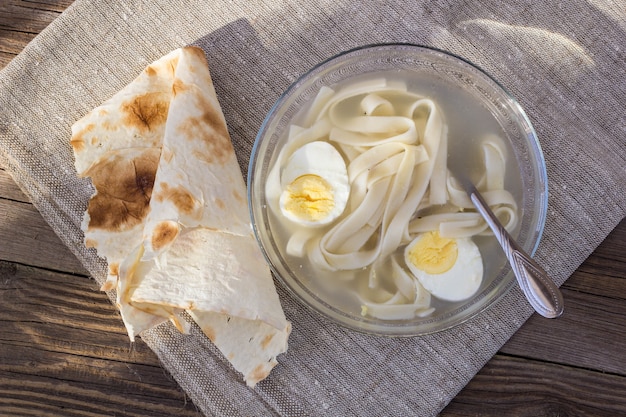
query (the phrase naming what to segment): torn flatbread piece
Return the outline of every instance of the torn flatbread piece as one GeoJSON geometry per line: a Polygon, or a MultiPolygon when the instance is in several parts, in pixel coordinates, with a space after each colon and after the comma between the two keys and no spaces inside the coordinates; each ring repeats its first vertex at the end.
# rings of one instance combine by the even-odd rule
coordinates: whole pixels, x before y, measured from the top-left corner
{"type": "Polygon", "coordinates": [[[149,66],[131,83],[110,99],[78,121],[72,128],[71,144],[75,152],[77,175],[91,178],[95,191],[89,202],[82,224],[86,246],[96,248],[98,254],[108,261],[109,275],[102,289],[116,289],[116,303],[131,338],[170,319],[183,334],[190,327],[181,314],[186,311],[251,387],[266,377],[277,362],[276,357],[287,350],[287,341],[291,328],[283,313],[269,269],[253,236],[248,214],[245,185],[213,85],[204,53],[196,47],[185,47],[174,51],[149,66]]]}
{"type": "Polygon", "coordinates": [[[190,310],[189,313],[202,330],[229,361],[235,369],[242,373],[247,384],[252,387],[268,376],[270,372],[277,364],[276,356],[287,350],[287,340],[291,330],[291,324],[286,320],[284,328],[278,329],[260,321],[247,320],[222,314],[190,310]]]}

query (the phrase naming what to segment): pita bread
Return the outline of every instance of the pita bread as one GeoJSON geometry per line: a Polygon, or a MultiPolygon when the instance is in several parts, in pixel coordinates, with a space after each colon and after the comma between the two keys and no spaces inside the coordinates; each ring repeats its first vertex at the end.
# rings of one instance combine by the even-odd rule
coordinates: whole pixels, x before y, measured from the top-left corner
{"type": "Polygon", "coordinates": [[[242,235],[250,235],[251,229],[245,194],[245,185],[227,129],[225,120],[215,93],[214,87],[201,50],[193,49],[194,53],[181,54],[173,83],[174,95],[172,99],[163,144],[163,156],[159,162],[150,210],[144,230],[144,259],[151,259],[166,250],[179,233],[181,227],[191,227],[202,226],[242,235]]]}
{"type": "MultiPolygon", "coordinates": [[[[287,350],[287,341],[291,328],[282,311],[269,269],[252,235],[244,236],[221,232],[202,227],[184,229],[170,247],[158,260],[140,261],[130,279],[134,282],[129,303],[134,306],[148,306],[152,308],[173,309],[162,318],[170,318],[182,309],[186,310],[205,333],[251,386],[268,375],[271,369],[277,364],[276,356],[287,350]]],[[[137,318],[136,326],[141,326],[143,318],[137,318]]],[[[120,279],[125,279],[121,273],[120,279]]]]}
{"type": "Polygon", "coordinates": [[[82,229],[85,233],[85,243],[87,247],[95,247],[99,255],[109,261],[109,276],[103,289],[107,290],[115,287],[121,261],[128,255],[128,249],[138,246],[141,242],[145,217],[148,213],[152,189],[160,155],[160,148],[128,148],[112,150],[101,155],[101,159],[95,162],[84,172],[84,176],[90,177],[97,191],[90,200],[82,222],[82,229]]]}
{"type": "Polygon", "coordinates": [[[131,296],[131,303],[159,304],[187,310],[215,312],[250,320],[260,320],[276,328],[285,328],[285,318],[282,310],[275,307],[280,305],[269,269],[252,236],[243,236],[226,233],[202,227],[185,229],[166,252],[162,254],[158,263],[156,259],[139,262],[140,276],[131,296]],[[204,291],[202,297],[197,294],[204,291]]]}
{"type": "Polygon", "coordinates": [[[75,166],[79,176],[84,176],[85,171],[106,153],[113,150],[141,147],[150,148],[161,148],[169,107],[173,93],[172,85],[180,51],[174,51],[147,67],[136,79],[108,100],[72,125],[71,143],[75,156],[75,166]]]}
{"type": "Polygon", "coordinates": [[[276,356],[287,350],[287,339],[292,327],[289,322],[285,322],[285,327],[281,329],[275,328],[257,320],[246,320],[238,317],[209,312],[204,312],[191,310],[189,313],[202,330],[237,370],[242,373],[247,384],[253,387],[258,382],[267,377],[272,369],[277,365],[276,356]]]}
{"type": "Polygon", "coordinates": [[[77,175],[91,178],[95,189],[82,223],[86,246],[97,248],[98,255],[107,259],[110,274],[102,289],[117,289],[116,302],[131,340],[143,331],[170,319],[182,333],[189,327],[180,315],[186,310],[251,387],[266,376],[277,363],[276,356],[286,351],[291,326],[285,317],[268,267],[253,236],[247,209],[245,185],[215,92],[203,51],[193,46],[174,51],[149,66],[130,84],[73,125],[71,144],[75,152],[77,175]]]}
{"type": "Polygon", "coordinates": [[[98,255],[108,260],[109,276],[102,289],[109,290],[116,287],[119,266],[125,255],[138,244],[137,232],[141,233],[146,217],[160,155],[170,103],[173,94],[172,87],[175,70],[180,52],[174,51],[149,66],[131,83],[101,105],[73,124],[70,142],[74,151],[76,171],[80,177],[91,177],[96,191],[83,218],[82,229],[85,233],[85,246],[96,248],[98,255]],[[133,202],[132,207],[128,207],[129,200],[133,202]]]}

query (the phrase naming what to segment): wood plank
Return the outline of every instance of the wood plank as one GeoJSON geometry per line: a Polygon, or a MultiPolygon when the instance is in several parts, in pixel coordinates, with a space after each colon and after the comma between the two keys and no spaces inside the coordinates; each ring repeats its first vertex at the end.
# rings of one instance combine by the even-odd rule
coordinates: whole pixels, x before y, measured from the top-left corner
{"type": "MultiPolygon", "coordinates": [[[[626,323],[623,306],[626,290],[623,285],[625,270],[623,266],[626,254],[622,249],[626,242],[626,220],[623,220],[563,286],[566,304],[566,314],[557,320],[547,320],[533,315],[457,396],[451,402],[441,416],[480,416],[518,415],[522,416],[591,415],[626,415],[613,409],[615,399],[611,398],[594,406],[593,412],[578,412],[580,402],[595,401],[597,390],[612,386],[626,374],[624,340],[624,327],[626,323]],[[576,398],[564,398],[561,392],[544,391],[541,398],[534,403],[529,398],[542,390],[540,384],[551,388],[553,379],[557,385],[562,381],[580,381],[576,398]],[[519,363],[514,366],[505,365],[509,362],[508,355],[514,355],[519,363]],[[594,372],[599,369],[618,371],[616,375],[594,372]],[[615,320],[608,320],[604,312],[604,307],[615,320]],[[553,367],[557,368],[559,377],[555,379],[553,367]],[[520,379],[520,369],[526,373],[524,378],[520,379]],[[613,335],[615,327],[618,333],[613,335]]],[[[623,393],[617,393],[618,403],[624,399],[623,393]]]]}
{"type": "Polygon", "coordinates": [[[13,262],[77,274],[87,275],[86,270],[52,230],[39,213],[31,204],[15,201],[0,199],[0,253],[0,260],[13,262]]]}
{"type": "Polygon", "coordinates": [[[565,313],[561,318],[554,320],[546,320],[534,314],[502,348],[501,352],[509,354],[621,374],[626,376],[626,295],[626,220],[623,220],[596,250],[566,282],[562,287],[566,305],[565,313]]]}
{"type": "MultiPolygon", "coordinates": [[[[11,30],[0,30],[0,52],[7,54],[7,56],[13,57],[20,53],[23,49],[36,35],[32,33],[19,32],[11,30]]],[[[0,26],[5,25],[0,19],[0,26]]]]}
{"type": "Polygon", "coordinates": [[[8,0],[10,1],[4,1],[0,7],[0,29],[8,30],[16,32],[22,32],[36,34],[40,33],[43,29],[59,15],[59,11],[53,11],[40,8],[34,8],[32,4],[22,1],[8,0]]]}
{"type": "Polygon", "coordinates": [[[56,235],[37,210],[30,204],[30,200],[21,190],[6,171],[0,168],[0,242],[0,260],[8,261],[82,275],[88,274],[82,265],[56,235]]]}
{"type": "Polygon", "coordinates": [[[0,51],[0,68],[2,68],[6,66],[15,56],[15,55],[8,53],[0,51]]]}
{"type": "Polygon", "coordinates": [[[572,290],[613,298],[617,298],[622,300],[626,299],[626,219],[624,219],[566,282],[563,287],[572,290]]]}
{"type": "Polygon", "coordinates": [[[623,299],[604,297],[567,290],[563,290],[567,309],[563,316],[555,320],[548,320],[534,314],[525,325],[521,327],[501,349],[502,353],[562,364],[592,369],[626,376],[626,314],[626,304],[623,299]]]}
{"type": "Polygon", "coordinates": [[[73,416],[104,415],[201,416],[171,377],[164,371],[154,353],[139,339],[131,345],[118,313],[105,294],[95,289],[93,281],[86,277],[78,277],[0,261],[0,321],[3,330],[0,342],[0,415],[54,415],[73,416]]]}
{"type": "Polygon", "coordinates": [[[5,67],[38,33],[46,27],[66,8],[72,3],[72,0],[37,0],[29,1],[3,0],[0,4],[0,69],[5,67]]]}
{"type": "MultiPolygon", "coordinates": [[[[96,282],[88,277],[57,273],[4,261],[0,261],[0,299],[7,302],[0,311],[0,318],[13,323],[25,322],[28,326],[44,322],[47,326],[64,325],[71,323],[86,323],[90,329],[126,334],[120,328],[121,318],[104,292],[99,291],[96,282]]],[[[52,339],[61,333],[55,333],[53,326],[42,330],[52,339]]],[[[3,330],[3,340],[8,340],[12,329],[6,326],[3,330]]],[[[40,340],[26,340],[25,343],[36,343],[40,340]]],[[[93,338],[82,343],[91,343],[97,340],[93,338]]],[[[19,334],[19,328],[13,332],[19,334]]]]}
{"type": "Polygon", "coordinates": [[[24,194],[14,181],[10,174],[6,171],[0,168],[0,199],[6,199],[26,203],[30,203],[30,199],[24,194]]]}
{"type": "Polygon", "coordinates": [[[496,355],[484,367],[441,413],[439,417],[474,416],[488,417],[493,416],[581,416],[612,417],[626,414],[626,377],[605,374],[589,370],[564,366],[502,355],[496,355]]]}
{"type": "Polygon", "coordinates": [[[20,0],[22,1],[15,1],[22,7],[35,10],[40,10],[53,11],[58,13],[62,12],[74,2],[74,0],[20,0]]]}
{"type": "Polygon", "coordinates": [[[173,387],[165,389],[148,391],[145,384],[124,384],[94,385],[92,381],[73,381],[37,375],[38,368],[35,363],[32,374],[20,374],[18,378],[10,372],[0,371],[0,409],[5,415],[18,416],[159,416],[180,416],[199,417],[203,415],[186,398],[184,394],[173,387]],[[172,396],[172,392],[176,392],[177,396],[172,396]]]}

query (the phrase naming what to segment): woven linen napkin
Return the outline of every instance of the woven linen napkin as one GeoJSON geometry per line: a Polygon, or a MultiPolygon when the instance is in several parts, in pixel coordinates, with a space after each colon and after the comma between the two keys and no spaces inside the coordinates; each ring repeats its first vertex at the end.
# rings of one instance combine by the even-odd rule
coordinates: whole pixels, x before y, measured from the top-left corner
{"type": "MultiPolygon", "coordinates": [[[[626,214],[626,76],[626,11],[621,0],[603,1],[534,2],[488,0],[479,2],[451,1],[426,2],[321,0],[316,2],[267,0],[239,2],[226,1],[134,0],[96,2],[77,0],[0,73],[0,163],[10,172],[55,231],[83,263],[97,281],[104,280],[104,263],[83,247],[80,221],[92,189],[88,181],[76,178],[69,140],[72,123],[126,85],[148,64],[176,47],[192,43],[204,48],[244,175],[254,137],[267,111],[285,88],[314,64],[344,50],[366,44],[382,42],[409,42],[445,49],[475,63],[494,76],[521,102],[535,127],[546,157],[550,192],[547,225],[536,257],[560,285],[626,214]]],[[[311,313],[280,288],[279,293],[287,316],[294,326],[287,353],[279,357],[280,365],[254,389],[249,389],[209,341],[194,327],[187,336],[164,324],[142,336],[197,406],[208,415],[436,415],[533,312],[516,286],[494,309],[452,330],[420,338],[389,338],[369,336],[340,328],[311,313]]]]}

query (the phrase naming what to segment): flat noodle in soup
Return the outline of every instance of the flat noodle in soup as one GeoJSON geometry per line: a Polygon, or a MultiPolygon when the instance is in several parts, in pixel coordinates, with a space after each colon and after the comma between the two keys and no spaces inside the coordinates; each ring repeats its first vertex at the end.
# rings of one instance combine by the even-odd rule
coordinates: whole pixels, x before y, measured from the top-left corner
{"type": "MultiPolygon", "coordinates": [[[[298,123],[291,126],[288,135],[269,172],[266,185],[266,197],[283,255],[296,268],[306,269],[318,288],[358,306],[363,316],[386,320],[403,320],[429,316],[440,306],[469,299],[481,288],[484,272],[482,251],[475,241],[491,233],[463,190],[448,170],[449,156],[461,140],[451,134],[449,119],[438,102],[424,95],[410,91],[404,83],[380,78],[356,82],[334,89],[323,87],[306,112],[297,118],[298,123]]],[[[475,182],[491,208],[510,232],[517,226],[519,216],[515,197],[505,189],[507,158],[504,143],[497,134],[482,133],[479,141],[472,141],[480,156],[474,165],[480,168],[475,182]]]]}

